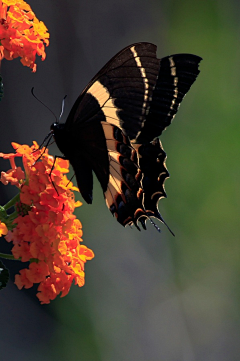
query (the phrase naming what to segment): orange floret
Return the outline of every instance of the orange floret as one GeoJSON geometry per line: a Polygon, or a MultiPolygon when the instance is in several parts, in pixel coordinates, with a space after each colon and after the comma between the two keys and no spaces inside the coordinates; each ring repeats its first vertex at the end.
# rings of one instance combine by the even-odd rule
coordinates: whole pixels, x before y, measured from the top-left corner
{"type": "Polygon", "coordinates": [[[8,232],[7,226],[5,225],[6,224],[0,221],[0,238],[2,235],[6,235],[8,232]]]}

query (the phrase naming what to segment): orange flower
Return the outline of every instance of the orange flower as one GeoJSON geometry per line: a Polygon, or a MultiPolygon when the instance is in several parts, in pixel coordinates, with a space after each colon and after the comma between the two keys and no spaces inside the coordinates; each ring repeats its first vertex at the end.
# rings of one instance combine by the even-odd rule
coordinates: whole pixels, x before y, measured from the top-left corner
{"type": "Polygon", "coordinates": [[[49,42],[49,34],[47,29],[43,22],[38,20],[28,4],[22,0],[0,0],[0,59],[5,58],[11,60],[19,56],[21,59],[22,64],[31,68],[34,73],[36,70],[36,55],[41,56],[42,60],[45,60],[46,56],[45,49],[45,45],[48,46],[49,42]]]}
{"type": "Polygon", "coordinates": [[[82,225],[73,213],[75,207],[82,204],[75,201],[73,191],[77,189],[66,177],[69,165],[68,160],[56,159],[54,167],[50,176],[50,172],[55,159],[48,154],[48,149],[42,155],[35,141],[32,147],[12,143],[16,153],[5,154],[0,153],[1,157],[10,160],[12,168],[8,171],[1,174],[1,180],[3,184],[11,183],[20,189],[20,202],[16,203],[17,214],[13,221],[15,226],[4,238],[9,242],[13,242],[12,253],[16,259],[20,259],[24,262],[30,261],[29,268],[21,270],[19,275],[15,276],[15,283],[19,289],[32,287],[34,283],[39,283],[37,296],[41,303],[48,303],[61,293],[61,298],[68,293],[73,281],[80,287],[84,285],[85,279],[84,266],[87,260],[91,260],[94,256],[93,251],[82,244],[82,225]],[[15,165],[15,157],[22,157],[23,169],[15,165]]]}
{"type": "Polygon", "coordinates": [[[5,225],[6,224],[0,221],[0,238],[2,235],[6,235],[8,232],[7,226],[5,225]]]}

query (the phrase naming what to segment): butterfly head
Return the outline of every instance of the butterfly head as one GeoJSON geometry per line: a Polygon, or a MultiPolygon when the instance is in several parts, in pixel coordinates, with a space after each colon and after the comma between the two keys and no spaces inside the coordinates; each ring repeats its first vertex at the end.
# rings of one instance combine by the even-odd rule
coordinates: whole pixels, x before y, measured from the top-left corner
{"type": "Polygon", "coordinates": [[[52,134],[55,135],[56,132],[60,130],[64,130],[63,129],[65,125],[64,123],[55,122],[51,125],[50,129],[52,134]]]}
{"type": "Polygon", "coordinates": [[[66,96],[65,96],[62,101],[62,105],[61,112],[59,118],[59,120],[55,117],[56,119],[56,121],[52,124],[50,128],[50,132],[55,139],[57,137],[59,133],[62,134],[63,134],[63,130],[65,125],[64,123],[59,123],[60,118],[61,120],[62,114],[63,116],[65,102],[66,96]]]}
{"type": "Polygon", "coordinates": [[[65,124],[63,123],[55,122],[51,125],[50,130],[50,132],[52,136],[55,140],[58,146],[63,142],[64,142],[65,133],[64,130],[65,124]]]}

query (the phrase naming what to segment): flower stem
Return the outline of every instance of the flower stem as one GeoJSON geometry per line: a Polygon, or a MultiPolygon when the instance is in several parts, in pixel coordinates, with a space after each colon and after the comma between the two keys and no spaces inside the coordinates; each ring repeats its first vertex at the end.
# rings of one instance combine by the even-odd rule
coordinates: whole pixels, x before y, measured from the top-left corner
{"type": "Polygon", "coordinates": [[[3,258],[13,260],[19,260],[13,257],[15,256],[9,254],[0,253],[0,258],[3,258]]]}
{"type": "Polygon", "coordinates": [[[13,221],[18,215],[18,213],[19,212],[15,211],[9,215],[7,219],[8,222],[13,222],[13,221]]]}
{"type": "Polygon", "coordinates": [[[15,205],[20,199],[20,193],[19,193],[14,197],[9,201],[9,202],[4,205],[4,209],[7,210],[15,205]]]}

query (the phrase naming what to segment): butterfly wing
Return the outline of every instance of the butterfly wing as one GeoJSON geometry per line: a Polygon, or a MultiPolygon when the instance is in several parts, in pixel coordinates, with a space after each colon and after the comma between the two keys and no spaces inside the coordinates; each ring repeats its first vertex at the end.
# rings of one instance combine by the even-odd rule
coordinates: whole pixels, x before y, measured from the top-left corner
{"type": "Polygon", "coordinates": [[[90,204],[92,187],[92,179],[90,175],[93,169],[101,183],[108,207],[122,225],[133,224],[137,225],[139,219],[145,229],[145,219],[154,216],[163,221],[156,204],[160,198],[166,196],[164,189],[164,180],[169,176],[165,164],[165,154],[159,141],[153,139],[161,134],[174,117],[183,98],[199,74],[198,65],[202,58],[189,54],[177,54],[160,59],[156,58],[156,46],[149,43],[138,43],[129,46],[122,50],[105,65],[91,81],[77,99],[67,119],[65,126],[65,132],[69,135],[69,139],[75,138],[79,146],[75,147],[75,152],[71,147],[71,154],[64,153],[73,165],[80,190],[83,196],[90,204]],[[83,162],[79,161],[81,155],[83,162]],[[85,175],[87,180],[82,180],[85,175]]]}
{"type": "Polygon", "coordinates": [[[93,177],[92,173],[94,171],[102,187],[107,205],[111,212],[122,225],[135,224],[138,229],[139,219],[145,228],[145,219],[149,217],[143,206],[142,173],[138,164],[137,152],[131,145],[128,137],[124,135],[121,129],[109,123],[103,121],[101,122],[87,122],[81,131],[73,133],[65,130],[63,134],[60,126],[56,125],[54,131],[55,140],[61,150],[70,161],[73,167],[79,188],[84,200],[88,203],[92,203],[93,177]],[[62,135],[65,137],[61,140],[62,135]]]}
{"type": "Polygon", "coordinates": [[[198,65],[202,59],[196,55],[188,54],[178,54],[166,57],[165,57],[160,60],[160,65],[158,74],[148,106],[144,123],[141,130],[137,135],[135,142],[140,144],[152,141],[155,137],[159,136],[166,127],[170,125],[177,112],[182,100],[196,79],[199,73],[198,65]]]}
{"type": "Polygon", "coordinates": [[[164,129],[168,126],[175,115],[184,96],[190,88],[199,73],[198,66],[201,58],[191,54],[179,54],[159,59],[156,56],[156,46],[150,43],[138,43],[129,46],[122,50],[105,65],[91,81],[78,98],[75,103],[70,113],[66,123],[67,127],[76,127],[80,124],[90,121],[94,116],[98,115],[100,108],[103,113],[106,121],[119,127],[129,138],[132,142],[143,143],[152,141],[155,137],[160,135],[164,129]]]}
{"type": "Polygon", "coordinates": [[[88,203],[92,203],[93,179],[92,171],[95,172],[104,192],[106,191],[109,178],[109,162],[105,136],[101,123],[97,120],[84,124],[84,127],[68,129],[66,129],[66,125],[64,124],[55,123],[51,126],[57,146],[64,155],[66,159],[68,159],[73,167],[76,177],[79,189],[84,199],[88,203]]]}
{"type": "MultiPolygon", "coordinates": [[[[159,139],[155,138],[152,142],[146,143],[142,145],[134,145],[138,156],[139,164],[142,174],[142,180],[141,184],[144,192],[143,207],[148,217],[154,217],[158,219],[165,224],[166,224],[161,215],[158,209],[158,201],[162,198],[166,196],[164,185],[165,179],[169,177],[169,174],[165,164],[166,154],[163,149],[162,145],[159,139]]],[[[146,219],[143,220],[145,223],[146,219]]]]}
{"type": "Polygon", "coordinates": [[[147,98],[151,96],[156,81],[159,68],[159,59],[156,58],[156,46],[148,43],[140,43],[128,47],[124,49],[108,62],[93,79],[85,89],[76,101],[70,113],[66,123],[67,127],[77,126],[81,123],[87,122],[99,112],[99,108],[103,111],[106,121],[119,127],[130,139],[134,139],[142,127],[144,120],[143,108],[144,100],[148,101],[147,98]],[[148,63],[150,68],[148,74],[149,89],[146,96],[145,91],[146,85],[143,81],[142,74],[137,65],[135,57],[135,47],[138,47],[142,57],[142,62],[148,63]]]}
{"type": "Polygon", "coordinates": [[[137,153],[131,145],[128,136],[127,138],[119,128],[104,121],[102,124],[105,135],[109,161],[109,179],[107,189],[104,193],[107,205],[111,212],[123,226],[134,224],[139,230],[138,223],[139,219],[145,229],[145,220],[148,216],[143,205],[142,174],[141,170],[139,167],[137,153]]]}

